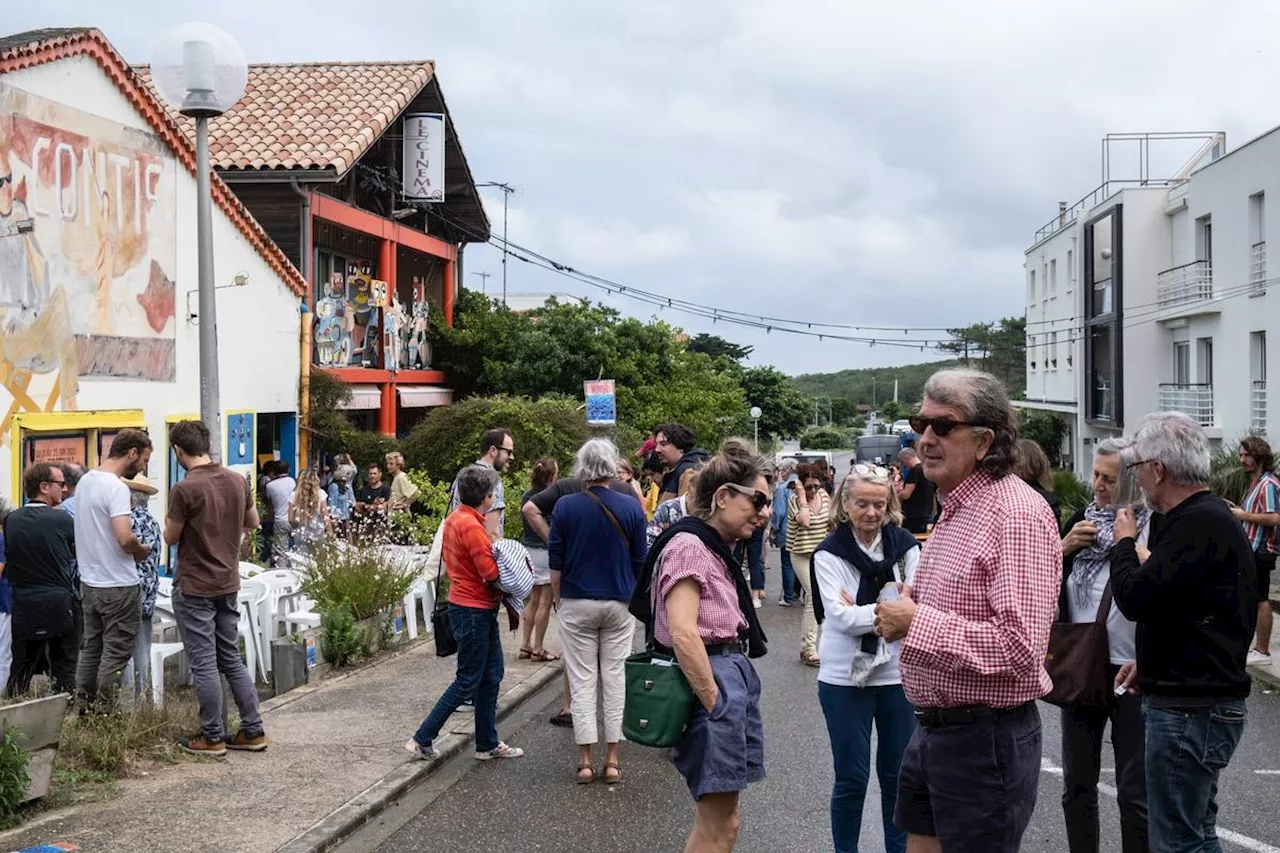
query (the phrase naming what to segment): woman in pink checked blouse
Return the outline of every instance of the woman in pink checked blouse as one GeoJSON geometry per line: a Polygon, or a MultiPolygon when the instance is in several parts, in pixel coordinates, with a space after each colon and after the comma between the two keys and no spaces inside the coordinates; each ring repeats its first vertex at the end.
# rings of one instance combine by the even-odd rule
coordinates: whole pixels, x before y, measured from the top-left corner
{"type": "Polygon", "coordinates": [[[760,681],[748,657],[764,654],[764,643],[749,589],[730,550],[735,543],[748,539],[769,520],[773,493],[767,477],[772,465],[745,442],[730,439],[700,472],[688,499],[689,515],[674,524],[654,543],[655,639],[659,645],[672,649],[698,701],[681,742],[672,751],[673,760],[698,804],[686,851],[731,851],[737,835],[739,794],[751,783],[764,779],[763,729],[760,708],[760,681]]]}

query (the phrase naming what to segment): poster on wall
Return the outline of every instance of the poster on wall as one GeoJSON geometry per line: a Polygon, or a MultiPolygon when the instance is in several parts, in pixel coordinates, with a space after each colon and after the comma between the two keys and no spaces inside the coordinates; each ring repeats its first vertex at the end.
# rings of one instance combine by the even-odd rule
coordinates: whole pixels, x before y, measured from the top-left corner
{"type": "Polygon", "coordinates": [[[98,437],[97,457],[99,461],[108,458],[115,438],[119,432],[115,430],[107,431],[99,430],[98,437]]]}
{"type": "Polygon", "coordinates": [[[226,431],[227,443],[224,459],[225,466],[248,466],[252,471],[256,451],[255,416],[253,412],[229,412],[226,416],[226,431]]]}
{"type": "Polygon", "coordinates": [[[584,381],[584,391],[587,415],[587,424],[593,426],[611,426],[616,425],[616,392],[614,380],[584,381]]]}
{"type": "Polygon", "coordinates": [[[72,463],[87,466],[88,436],[85,432],[69,434],[49,435],[33,434],[25,440],[26,450],[23,456],[25,463],[23,467],[24,472],[32,465],[43,462],[54,464],[72,463]]]}
{"type": "Polygon", "coordinates": [[[440,113],[414,113],[404,116],[403,145],[403,173],[402,195],[408,200],[431,202],[441,202],[445,200],[444,185],[445,115],[440,113]]]}
{"type": "Polygon", "coordinates": [[[4,356],[13,368],[4,373],[3,386],[14,401],[50,399],[47,409],[75,410],[80,377],[90,376],[168,382],[175,379],[176,165],[168,146],[156,136],[0,83],[0,280],[0,309],[5,315],[4,356]]]}

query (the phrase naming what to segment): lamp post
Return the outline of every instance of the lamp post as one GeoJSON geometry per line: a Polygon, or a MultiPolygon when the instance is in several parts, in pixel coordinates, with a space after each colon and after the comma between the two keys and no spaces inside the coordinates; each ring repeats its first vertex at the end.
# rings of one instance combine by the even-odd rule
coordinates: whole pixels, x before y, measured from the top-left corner
{"type": "Polygon", "coordinates": [[[211,175],[208,130],[209,119],[223,114],[233,107],[243,94],[247,83],[247,62],[239,46],[228,33],[208,23],[185,23],[171,29],[157,42],[151,69],[156,88],[165,101],[195,120],[197,189],[198,332],[199,340],[200,415],[211,436],[211,459],[221,462],[222,441],[217,344],[215,284],[212,229],[211,175]]]}
{"type": "Polygon", "coordinates": [[[748,411],[754,423],[755,443],[757,453],[759,450],[759,420],[762,414],[761,408],[757,406],[754,406],[748,411]]]}

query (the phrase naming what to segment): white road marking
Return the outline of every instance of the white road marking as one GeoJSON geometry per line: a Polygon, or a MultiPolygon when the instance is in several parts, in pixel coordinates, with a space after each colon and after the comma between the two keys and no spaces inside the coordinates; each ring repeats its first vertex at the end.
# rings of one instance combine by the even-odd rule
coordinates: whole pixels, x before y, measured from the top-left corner
{"type": "MultiPolygon", "coordinates": [[[[1255,853],[1280,853],[1280,848],[1219,826],[1216,831],[1219,839],[1255,853]]],[[[1063,776],[1063,770],[1048,759],[1042,757],[1042,772],[1059,777],[1063,776]]],[[[1102,793],[1113,798],[1117,798],[1117,791],[1115,787],[1100,782],[1097,789],[1102,793]]],[[[1254,771],[1260,773],[1264,772],[1280,775],[1280,771],[1254,771]]]]}
{"type": "Polygon", "coordinates": [[[1280,775],[1280,770],[1270,769],[1260,769],[1258,770],[1254,770],[1255,774],[1264,775],[1280,775]]]}

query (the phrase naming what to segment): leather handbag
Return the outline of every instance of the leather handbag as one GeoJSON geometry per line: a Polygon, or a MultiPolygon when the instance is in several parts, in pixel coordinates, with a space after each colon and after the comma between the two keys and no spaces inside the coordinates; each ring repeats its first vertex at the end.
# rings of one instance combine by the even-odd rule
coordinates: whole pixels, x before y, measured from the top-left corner
{"type": "Polygon", "coordinates": [[[1107,621],[1113,598],[1111,584],[1108,580],[1094,621],[1081,623],[1055,622],[1051,627],[1045,667],[1053,683],[1053,689],[1043,700],[1058,706],[1078,706],[1105,707],[1114,695],[1114,688],[1110,665],[1107,621]]]}
{"type": "MultiPolygon", "coordinates": [[[[448,602],[440,600],[441,579],[446,570],[443,562],[438,562],[436,568],[437,576],[435,580],[434,597],[434,603],[431,618],[436,654],[440,657],[448,657],[456,653],[458,649],[448,612],[448,602]]],[[[442,542],[446,521],[442,522],[437,533],[437,540],[442,542]]],[[[433,541],[433,552],[437,550],[433,541]]]]}
{"type": "Polygon", "coordinates": [[[675,746],[683,739],[685,728],[693,712],[696,699],[683,673],[674,657],[652,650],[648,650],[630,656],[625,663],[625,703],[621,730],[629,742],[651,747],[668,748],[675,746]]]}

